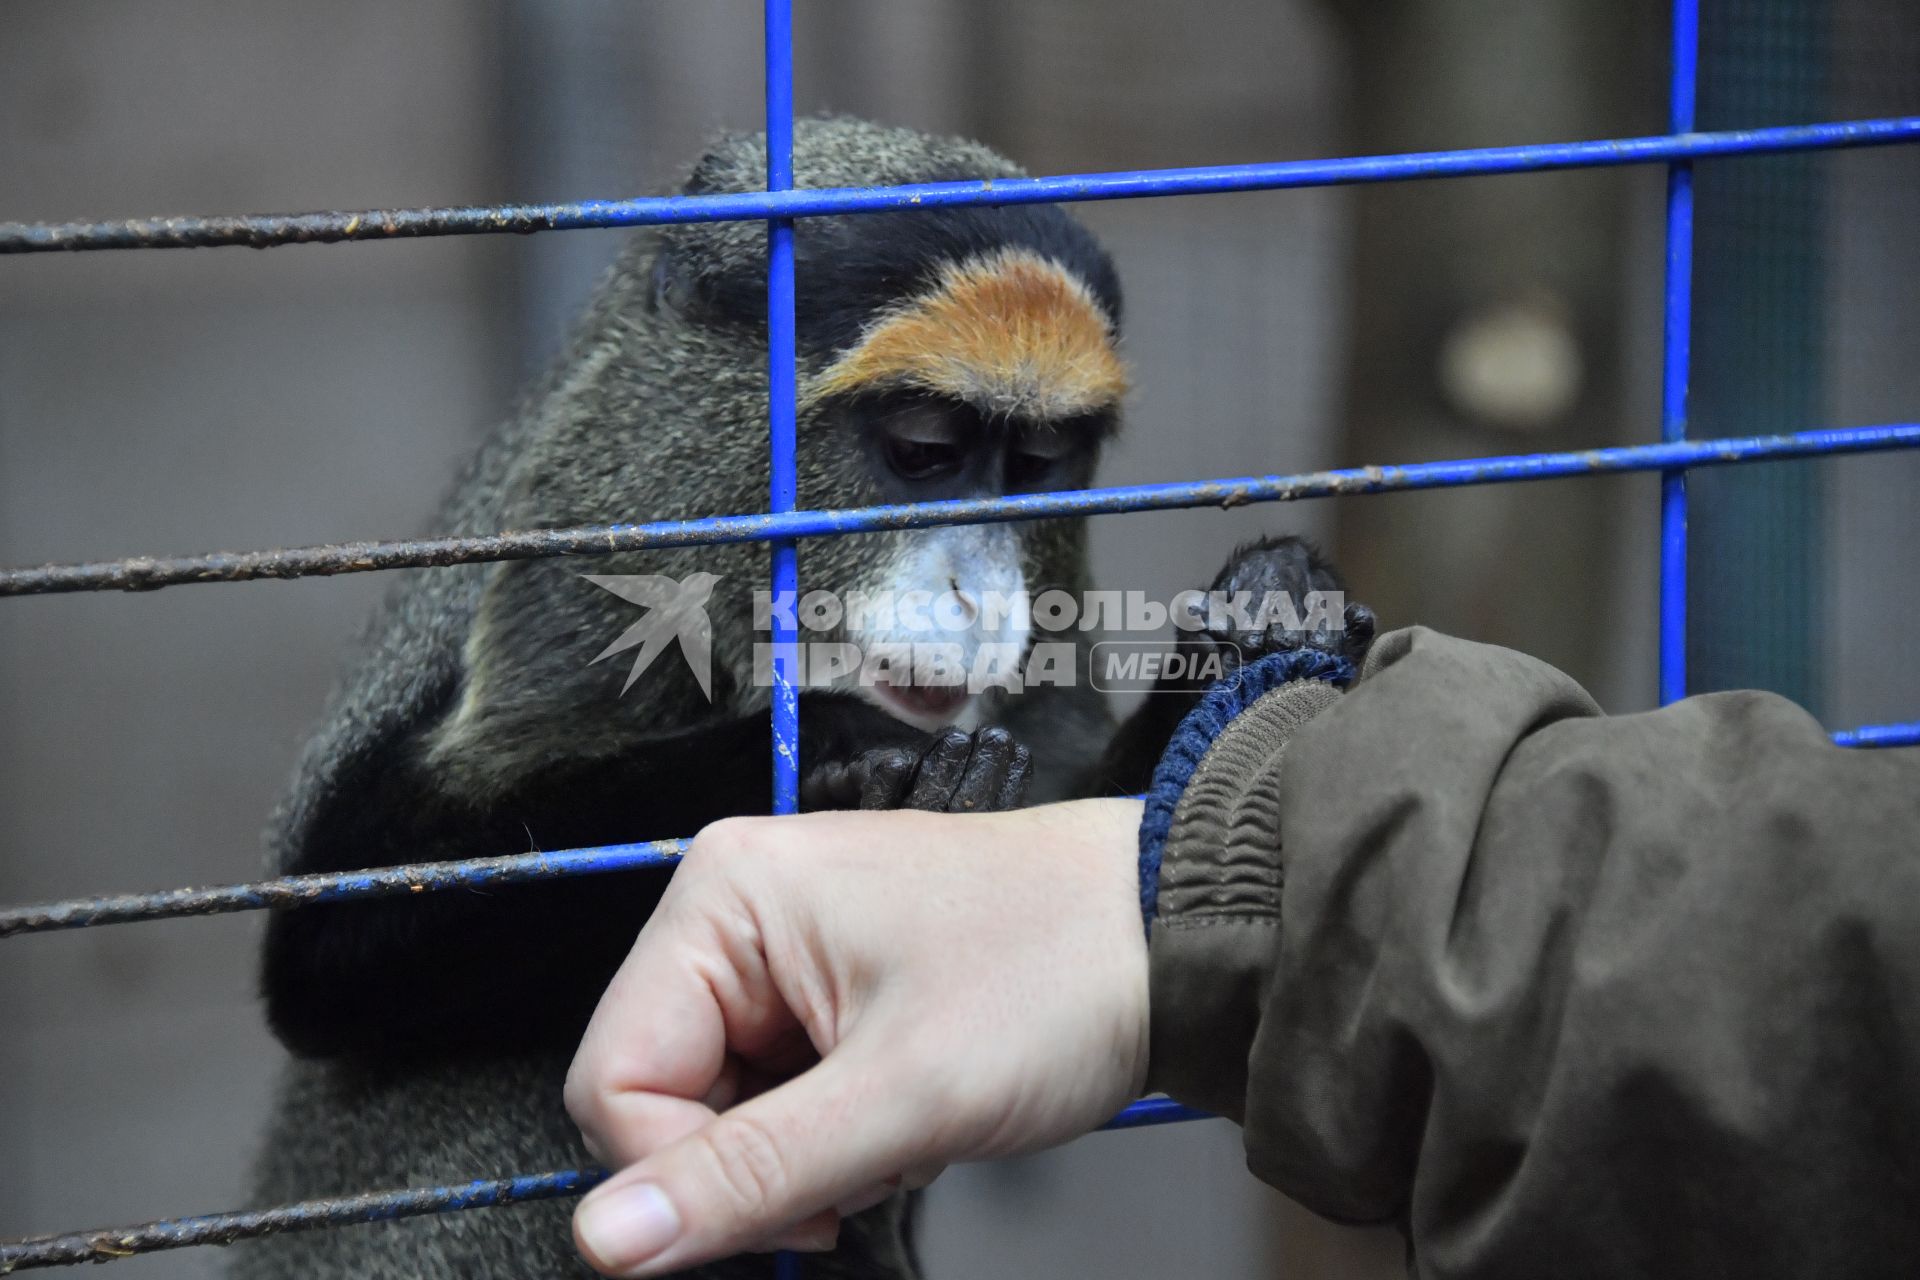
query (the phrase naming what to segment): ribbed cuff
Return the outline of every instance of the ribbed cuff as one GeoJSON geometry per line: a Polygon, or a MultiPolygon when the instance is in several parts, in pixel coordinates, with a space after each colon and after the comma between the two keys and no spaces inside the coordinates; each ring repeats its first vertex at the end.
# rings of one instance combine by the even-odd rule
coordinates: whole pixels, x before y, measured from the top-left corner
{"type": "Polygon", "coordinates": [[[1177,728],[1155,771],[1151,787],[1146,794],[1139,839],[1139,891],[1144,927],[1150,937],[1157,909],[1161,862],[1166,841],[1181,798],[1206,752],[1233,719],[1271,691],[1296,680],[1316,679],[1344,688],[1354,679],[1354,668],[1347,658],[1315,649],[1300,649],[1266,656],[1241,668],[1235,675],[1212,686],[1177,728]]]}

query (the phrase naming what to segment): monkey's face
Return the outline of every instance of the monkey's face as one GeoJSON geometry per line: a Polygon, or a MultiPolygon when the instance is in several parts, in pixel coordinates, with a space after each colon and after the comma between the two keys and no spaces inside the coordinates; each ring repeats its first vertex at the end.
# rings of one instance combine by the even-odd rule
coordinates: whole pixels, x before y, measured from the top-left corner
{"type": "MultiPolygon", "coordinates": [[[[1113,321],[1069,266],[1025,248],[1002,248],[943,265],[927,287],[880,310],[852,344],[804,383],[809,407],[801,450],[834,485],[819,500],[906,503],[999,496],[1085,487],[1091,480],[1101,444],[1114,431],[1126,376],[1114,349],[1113,321]]],[[[838,595],[840,609],[812,610],[808,641],[849,645],[859,660],[809,665],[809,685],[853,690],[907,722],[926,727],[972,720],[978,694],[1011,681],[1027,654],[1032,596],[1050,587],[1080,585],[1080,539],[1028,524],[932,528],[848,540],[802,551],[803,589],[838,595]]]]}
{"type": "MultiPolygon", "coordinates": [[[[799,360],[798,503],[808,509],[1012,494],[1087,485],[1102,438],[1114,429],[1127,376],[1116,351],[1122,301],[1114,266],[1096,239],[1056,205],[1017,205],[995,208],[933,208],[802,219],[795,224],[796,335],[799,360]]],[[[696,222],[659,231],[652,258],[617,274],[598,329],[609,354],[589,381],[615,386],[596,422],[645,424],[624,467],[637,492],[655,493],[659,474],[700,476],[699,486],[668,486],[665,508],[695,514],[765,508],[767,235],[760,225],[696,222]]],[[[818,592],[839,602],[840,616],[800,616],[806,686],[853,689],[915,725],[965,721],[982,669],[1016,668],[1029,636],[1024,613],[992,607],[1001,601],[1085,584],[1084,536],[1080,521],[1052,521],[803,539],[799,551],[802,600],[818,592]],[[856,595],[891,600],[893,613],[847,618],[856,595]],[[839,641],[858,651],[854,671],[837,670],[847,655],[827,648],[839,641]],[[924,595],[935,601],[931,627],[918,624],[924,595]],[[940,679],[957,659],[968,679],[940,679]]],[[[797,186],[821,187],[1015,177],[1019,167],[976,144],[843,119],[797,121],[793,149],[797,186]]],[[[764,629],[750,626],[739,597],[766,580],[763,548],[703,547],[647,559],[666,574],[694,566],[727,577],[715,598],[714,651],[737,710],[765,706],[764,629]]],[[[749,135],[724,141],[698,163],[684,190],[692,195],[756,190],[767,175],[764,139],[749,135]]]]}
{"type": "MultiPolygon", "coordinates": [[[[1078,585],[1078,543],[1019,524],[988,524],[871,534],[802,547],[802,598],[821,601],[797,615],[813,655],[829,659],[808,664],[808,685],[852,691],[897,717],[922,728],[976,721],[977,694],[1006,683],[1025,659],[1032,635],[1029,612],[1032,596],[1050,587],[1078,585]],[[812,592],[828,593],[839,607],[831,608],[812,592]],[[848,647],[845,657],[831,654],[834,644],[848,647]]],[[[1090,483],[1102,441],[1113,427],[1112,411],[1086,412],[1060,421],[1029,413],[990,413],[970,403],[918,390],[879,393],[833,403],[810,429],[862,475],[865,502],[904,503],[997,496],[1083,487],[1090,483]]]]}

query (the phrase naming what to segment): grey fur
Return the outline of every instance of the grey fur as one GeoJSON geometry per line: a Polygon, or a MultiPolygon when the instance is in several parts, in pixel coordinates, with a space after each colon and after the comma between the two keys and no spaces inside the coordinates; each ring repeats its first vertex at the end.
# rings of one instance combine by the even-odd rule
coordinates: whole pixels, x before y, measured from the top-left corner
{"type": "MultiPolygon", "coordinates": [[[[713,597],[715,703],[734,713],[765,707],[766,693],[751,684],[751,592],[768,574],[764,545],[738,545],[414,571],[398,583],[300,765],[290,799],[276,817],[270,846],[280,866],[317,808],[330,800],[346,763],[429,723],[428,758],[449,787],[481,801],[526,765],[558,751],[605,755],[714,715],[684,670],[656,672],[622,698],[623,664],[588,661],[633,619],[632,607],[580,580],[581,573],[686,575],[699,569],[724,576],[713,597]]],[[[478,453],[439,514],[436,532],[457,533],[762,511],[767,508],[765,328],[717,327],[682,312],[672,291],[658,288],[650,268],[662,244],[721,273],[761,267],[766,256],[764,227],[740,222],[638,232],[609,273],[554,373],[478,453]]],[[[560,1106],[564,1058],[537,1056],[384,1075],[342,1064],[295,1062],[287,1073],[258,1167],[256,1203],[561,1168],[589,1162],[560,1106]]],[[[349,1277],[533,1278],[588,1275],[571,1250],[567,1201],[288,1236],[234,1246],[230,1273],[238,1280],[345,1280],[349,1277]]],[[[1020,170],[978,145],[839,119],[799,122],[795,168],[803,185],[889,184],[960,172],[1000,177],[1020,170]]],[[[1005,718],[1036,747],[1036,800],[1063,795],[1069,777],[1090,765],[1112,729],[1101,698],[1084,687],[1023,696],[1005,718]]],[[[888,532],[802,542],[799,573],[808,589],[863,587],[916,533],[888,532]]],[[[799,426],[800,504],[843,507],[877,500],[869,482],[809,415],[799,426]]],[[[910,1275],[897,1203],[848,1227],[855,1248],[808,1266],[808,1276],[910,1275]]],[[[1028,587],[1082,590],[1086,552],[1079,521],[1019,526],[1028,587]]],[[[755,190],[764,182],[764,143],[757,137],[726,138],[698,167],[692,189],[755,190]]],[[[702,1272],[717,1277],[767,1274],[766,1261],[746,1259],[702,1272]]],[[[831,353],[802,353],[808,368],[818,368],[831,353]]]]}

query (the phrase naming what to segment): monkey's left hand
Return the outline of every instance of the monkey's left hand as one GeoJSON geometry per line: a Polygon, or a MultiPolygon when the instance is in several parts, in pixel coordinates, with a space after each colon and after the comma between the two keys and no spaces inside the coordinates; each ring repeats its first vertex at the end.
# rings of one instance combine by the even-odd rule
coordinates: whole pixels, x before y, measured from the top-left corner
{"type": "Polygon", "coordinates": [[[1134,795],[1148,788],[1156,767],[1182,720],[1216,681],[1233,676],[1241,667],[1273,654],[1311,649],[1346,657],[1357,669],[1366,656],[1376,631],[1375,613],[1364,604],[1346,603],[1337,622],[1306,608],[1313,593],[1345,592],[1339,572],[1301,538],[1283,536],[1258,539],[1237,548],[1214,580],[1194,626],[1183,626],[1175,642],[1185,662],[1170,665],[1138,708],[1122,724],[1077,794],[1089,795],[1134,795]],[[1212,607],[1215,592],[1228,604],[1237,598],[1254,609],[1245,621],[1262,625],[1234,627],[1235,615],[1212,607]],[[1284,612],[1272,620],[1264,605],[1277,593],[1294,605],[1290,620],[1284,612]]]}
{"type": "MultiPolygon", "coordinates": [[[[1311,630],[1292,629],[1277,621],[1259,629],[1243,630],[1206,618],[1199,629],[1182,635],[1178,643],[1184,649],[1218,655],[1218,667],[1228,674],[1261,657],[1301,649],[1316,649],[1348,658],[1357,669],[1365,658],[1377,629],[1374,611],[1363,603],[1346,602],[1337,626],[1323,620],[1311,630]]],[[[1276,593],[1292,600],[1297,617],[1313,592],[1344,589],[1338,572],[1307,543],[1293,536],[1260,539],[1238,548],[1213,582],[1211,591],[1227,597],[1241,595],[1257,603],[1276,593]]]]}
{"type": "Polygon", "coordinates": [[[801,793],[803,809],[914,809],[936,812],[989,812],[1020,808],[1024,804],[1032,773],[1030,752],[1001,727],[991,727],[970,734],[954,727],[934,736],[921,750],[889,746],[868,751],[849,761],[824,763],[805,777],[801,793]]]}

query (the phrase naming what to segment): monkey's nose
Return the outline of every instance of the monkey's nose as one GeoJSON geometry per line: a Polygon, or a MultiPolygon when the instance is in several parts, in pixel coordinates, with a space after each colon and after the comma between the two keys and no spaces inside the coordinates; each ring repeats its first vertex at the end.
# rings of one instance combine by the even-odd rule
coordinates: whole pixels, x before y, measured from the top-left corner
{"type": "Polygon", "coordinates": [[[980,604],[975,594],[962,588],[957,579],[950,577],[950,589],[961,611],[966,624],[972,625],[980,614],[980,604]]]}

